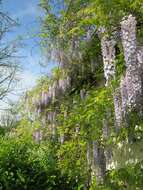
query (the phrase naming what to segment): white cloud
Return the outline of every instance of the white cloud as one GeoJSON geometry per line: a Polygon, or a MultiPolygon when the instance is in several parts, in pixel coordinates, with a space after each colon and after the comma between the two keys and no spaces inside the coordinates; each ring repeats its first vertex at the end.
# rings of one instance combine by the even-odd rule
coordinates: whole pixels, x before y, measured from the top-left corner
{"type": "Polygon", "coordinates": [[[20,78],[19,76],[20,79],[19,86],[22,90],[26,90],[32,88],[34,86],[35,86],[37,78],[38,78],[38,76],[34,74],[30,71],[22,71],[24,72],[20,73],[20,78]]]}

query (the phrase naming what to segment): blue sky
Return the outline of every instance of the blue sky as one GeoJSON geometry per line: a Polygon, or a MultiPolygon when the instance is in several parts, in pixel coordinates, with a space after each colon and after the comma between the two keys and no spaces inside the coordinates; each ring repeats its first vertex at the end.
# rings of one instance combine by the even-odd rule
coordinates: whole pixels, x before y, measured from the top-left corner
{"type": "Polygon", "coordinates": [[[18,55],[24,58],[20,58],[20,64],[22,68],[21,71],[18,76],[19,80],[17,87],[16,85],[14,94],[10,93],[6,100],[3,100],[0,104],[1,109],[5,109],[9,105],[9,101],[14,102],[12,101],[17,101],[22,94],[27,90],[32,88],[36,83],[36,80],[42,75],[49,74],[51,70],[54,66],[55,65],[47,62],[43,63],[47,65],[47,67],[45,68],[41,67],[39,63],[39,62],[43,62],[43,56],[41,56],[40,46],[38,45],[40,41],[37,34],[39,33],[40,29],[39,17],[42,16],[42,12],[38,6],[39,0],[3,0],[2,7],[1,5],[2,11],[8,12],[11,17],[17,20],[18,20],[19,26],[14,28],[13,29],[6,37],[5,39],[4,39],[6,43],[10,41],[12,41],[18,38],[22,38],[22,44],[24,44],[18,51],[18,55]]]}
{"type": "MultiPolygon", "coordinates": [[[[11,101],[15,101],[19,98],[19,94],[21,94],[27,90],[32,88],[36,83],[36,81],[41,75],[50,73],[51,69],[55,66],[53,64],[46,62],[47,67],[45,68],[41,67],[39,63],[43,61],[39,45],[38,45],[40,41],[37,36],[38,32],[39,34],[40,28],[39,17],[42,16],[42,12],[38,6],[39,0],[3,0],[2,6],[2,10],[9,13],[10,16],[15,19],[18,20],[19,26],[14,28],[13,29],[6,37],[5,40],[6,42],[15,40],[19,37],[22,38],[22,42],[24,46],[18,50],[18,55],[22,57],[24,57],[20,59],[20,63],[22,67],[21,72],[18,77],[19,77],[20,81],[17,86],[16,89],[15,95],[10,94],[7,98],[11,101]]],[[[0,105],[4,106],[5,107],[7,103],[2,103],[2,105],[0,101],[0,105]]]]}
{"type": "Polygon", "coordinates": [[[34,86],[36,80],[41,74],[45,73],[49,73],[51,69],[53,66],[53,64],[47,63],[47,68],[44,68],[39,65],[40,64],[38,63],[43,61],[39,45],[39,41],[38,37],[33,37],[36,36],[34,35],[39,33],[40,28],[39,17],[43,14],[38,6],[39,0],[3,0],[2,9],[9,13],[11,17],[18,20],[19,26],[13,29],[13,31],[7,36],[7,40],[13,40],[19,37],[19,36],[23,39],[22,42],[24,43],[24,47],[19,49],[18,55],[25,57],[20,59],[21,64],[23,69],[21,76],[22,81],[21,82],[22,88],[28,89],[34,86]]]}

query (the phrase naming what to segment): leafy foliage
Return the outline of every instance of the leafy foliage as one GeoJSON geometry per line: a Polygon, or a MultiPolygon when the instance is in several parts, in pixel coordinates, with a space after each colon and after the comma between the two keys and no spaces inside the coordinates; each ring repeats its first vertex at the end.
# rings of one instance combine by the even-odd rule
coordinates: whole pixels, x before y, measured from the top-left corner
{"type": "Polygon", "coordinates": [[[119,27],[120,22],[124,16],[131,14],[135,15],[138,21],[138,39],[142,38],[142,25],[143,12],[141,0],[95,0],[58,0],[41,0],[40,5],[46,14],[42,19],[41,36],[41,43],[49,54],[50,58],[62,65],[54,69],[51,77],[44,76],[37,81],[37,86],[27,93],[18,106],[16,113],[15,121],[6,130],[5,125],[0,128],[0,189],[5,190],[32,190],[85,190],[83,189],[92,190],[132,190],[141,190],[143,186],[143,165],[142,161],[126,165],[122,168],[111,169],[107,172],[103,183],[98,183],[95,175],[91,173],[93,162],[93,142],[98,142],[105,151],[108,147],[113,146],[117,148],[118,143],[122,142],[135,143],[142,140],[143,127],[142,122],[141,113],[138,114],[136,110],[126,116],[126,121],[121,129],[116,131],[114,127],[115,123],[114,114],[113,98],[114,88],[118,85],[120,78],[124,73],[125,68],[123,50],[120,42],[117,42],[116,49],[117,53],[116,62],[116,80],[113,80],[109,87],[104,87],[103,72],[103,67],[100,41],[98,32],[101,27],[106,27],[108,36],[119,27]],[[40,106],[42,93],[48,93],[49,89],[54,83],[66,78],[68,75],[71,80],[71,88],[59,99],[50,102],[43,106],[45,110],[37,114],[36,109],[37,104],[40,106]],[[53,134],[49,134],[49,129],[53,127],[47,120],[48,112],[56,111],[57,116],[54,120],[54,126],[56,126],[56,139],[53,134]],[[109,136],[105,138],[103,121],[108,121],[109,136]],[[90,167],[87,161],[87,148],[90,143],[91,153],[90,167]],[[42,136],[37,140],[35,137],[35,133],[42,136]]]}

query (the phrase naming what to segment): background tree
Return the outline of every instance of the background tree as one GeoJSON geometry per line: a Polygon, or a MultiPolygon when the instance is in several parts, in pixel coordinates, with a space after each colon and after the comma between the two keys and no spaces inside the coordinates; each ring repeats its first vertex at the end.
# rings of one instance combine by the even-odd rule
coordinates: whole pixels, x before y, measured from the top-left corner
{"type": "Polygon", "coordinates": [[[19,67],[18,60],[17,52],[18,44],[16,40],[11,42],[6,43],[6,38],[8,34],[16,24],[16,23],[8,14],[1,11],[0,12],[0,100],[2,100],[12,91],[14,86],[13,85],[15,81],[16,83],[16,73],[19,67]]]}

